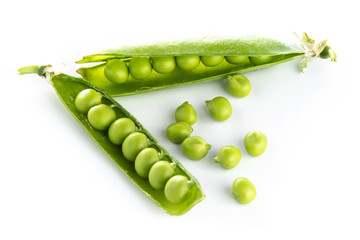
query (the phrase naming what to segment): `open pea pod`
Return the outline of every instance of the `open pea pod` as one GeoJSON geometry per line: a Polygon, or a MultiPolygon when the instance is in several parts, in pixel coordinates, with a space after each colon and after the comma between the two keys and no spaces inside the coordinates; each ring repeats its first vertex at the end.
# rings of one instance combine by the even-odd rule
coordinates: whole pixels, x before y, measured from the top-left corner
{"type": "Polygon", "coordinates": [[[106,93],[89,82],[85,81],[81,78],[77,78],[64,74],[56,74],[50,70],[52,66],[30,66],[19,69],[19,74],[24,74],[35,73],[41,76],[46,77],[54,88],[59,98],[73,116],[103,150],[119,167],[139,189],[140,189],[153,201],[171,215],[182,215],[191,209],[194,205],[203,200],[205,196],[198,182],[173,156],[168,153],[144,127],[139,121],[117,102],[106,93]],[[114,145],[109,139],[107,131],[99,131],[92,127],[87,118],[87,114],[82,113],[77,110],[75,104],[75,100],[79,93],[86,89],[92,89],[102,94],[102,103],[112,107],[116,114],[116,118],[120,118],[125,117],[130,119],[135,123],[137,131],[145,134],[149,142],[148,146],[156,149],[161,156],[161,160],[168,161],[174,168],[175,174],[185,176],[189,181],[189,191],[185,200],[180,203],[173,203],[167,200],[163,191],[154,189],[149,183],[148,179],[140,177],[136,172],[134,166],[134,162],[126,160],[122,152],[121,146],[114,145]]]}
{"type": "Polygon", "coordinates": [[[107,50],[97,54],[85,56],[78,63],[88,63],[99,62],[100,64],[94,66],[78,68],[77,72],[85,79],[105,91],[112,96],[122,96],[136,94],[171,87],[177,87],[221,78],[225,76],[259,70],[298,58],[302,58],[299,67],[301,71],[305,70],[310,60],[315,57],[329,58],[336,62],[336,55],[331,48],[326,45],[326,41],[316,42],[305,33],[300,40],[302,44],[288,44],[272,39],[261,37],[253,36],[238,38],[209,38],[209,37],[184,41],[163,42],[145,45],[131,46],[126,46],[107,50]],[[131,59],[139,57],[149,58],[150,62],[155,57],[180,57],[183,56],[215,56],[236,57],[243,56],[249,59],[239,64],[231,63],[225,60],[215,66],[207,66],[202,62],[195,68],[191,70],[184,70],[177,66],[170,73],[159,73],[153,70],[150,75],[143,79],[139,80],[130,75],[127,81],[119,84],[109,80],[104,73],[107,63],[111,60],[117,59],[123,61],[128,65],[131,65],[131,59]],[[260,58],[262,61],[254,61],[260,58]]]}

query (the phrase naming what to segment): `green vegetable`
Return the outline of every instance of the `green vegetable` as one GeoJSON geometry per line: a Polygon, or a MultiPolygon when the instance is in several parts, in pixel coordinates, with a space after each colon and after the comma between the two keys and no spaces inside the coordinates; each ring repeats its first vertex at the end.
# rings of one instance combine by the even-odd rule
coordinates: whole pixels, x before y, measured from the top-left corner
{"type": "Polygon", "coordinates": [[[107,130],[110,125],[116,118],[116,114],[114,110],[108,106],[104,104],[100,104],[91,108],[88,112],[88,120],[91,126],[98,130],[107,130]]]}
{"type": "Polygon", "coordinates": [[[107,79],[112,82],[116,84],[121,84],[127,81],[129,77],[129,72],[127,64],[123,61],[117,59],[113,59],[108,61],[107,62],[105,66],[104,73],[104,74],[107,79]]]}
{"type": "Polygon", "coordinates": [[[91,107],[98,105],[101,103],[102,95],[96,91],[92,89],[85,89],[76,96],[75,101],[75,106],[78,111],[82,113],[87,113],[91,107]]]}
{"type": "Polygon", "coordinates": [[[121,145],[126,137],[130,134],[134,132],[135,132],[136,128],[135,124],[131,119],[127,118],[120,118],[115,121],[110,125],[108,133],[109,140],[114,144],[117,145],[121,145]]]}
{"type": "Polygon", "coordinates": [[[190,125],[193,125],[197,120],[197,115],[195,110],[193,106],[187,101],[186,101],[175,110],[175,118],[177,122],[186,122],[190,125]]]}
{"type": "Polygon", "coordinates": [[[211,147],[211,145],[206,143],[204,139],[198,136],[187,137],[182,143],[182,146],[181,146],[183,154],[190,159],[194,160],[198,160],[204,158],[207,154],[211,147]]]}
{"type": "Polygon", "coordinates": [[[249,58],[248,56],[226,56],[225,58],[227,62],[231,64],[242,65],[250,65],[249,58]]]}
{"type": "Polygon", "coordinates": [[[241,152],[238,148],[228,145],[230,146],[225,146],[221,148],[218,154],[213,160],[215,162],[220,164],[223,168],[227,169],[231,169],[237,166],[239,163],[242,157],[241,152]]]}
{"type": "MultiPolygon", "coordinates": [[[[305,33],[301,39],[302,44],[288,44],[272,39],[260,37],[252,36],[236,38],[213,38],[209,37],[180,41],[162,42],[158,43],[134,46],[126,46],[116,49],[111,49],[97,54],[85,56],[77,63],[101,62],[96,66],[80,68],[78,71],[84,78],[113,96],[122,96],[136,94],[171,87],[176,87],[220,78],[231,75],[263,69],[278,64],[296,59],[301,57],[300,68],[301,72],[306,68],[310,59],[314,57],[318,57],[326,45],[321,42],[318,44],[308,44],[312,41],[305,33]],[[146,81],[137,81],[131,78],[124,83],[120,84],[113,83],[108,81],[104,74],[104,70],[107,60],[116,59],[126,62],[130,61],[134,58],[143,57],[145,56],[150,57],[153,61],[154,68],[159,72],[162,72],[161,67],[157,67],[157,62],[154,57],[165,57],[176,58],[176,64],[175,69],[172,69],[173,63],[168,66],[172,67],[165,67],[167,73],[161,74],[154,72],[147,76],[146,81]],[[221,58],[226,55],[227,61],[223,61],[219,64],[215,66],[215,58],[221,58]],[[263,61],[263,64],[259,64],[259,59],[270,59],[269,62],[263,61]],[[203,64],[199,64],[199,59],[200,55],[202,60],[203,64]],[[255,63],[255,65],[249,61],[249,56],[255,63]],[[182,69],[192,69],[191,71],[182,69]]],[[[321,56],[327,57],[336,62],[336,55],[332,50],[329,54],[322,54],[321,56]]],[[[146,64],[148,69],[150,69],[149,64],[146,64]]]]}
{"type": "Polygon", "coordinates": [[[147,78],[152,72],[152,66],[150,62],[149,58],[145,57],[136,57],[132,58],[129,64],[129,68],[132,78],[139,80],[147,78]]]}
{"type": "Polygon", "coordinates": [[[173,57],[152,57],[152,65],[155,71],[163,74],[172,72],[175,68],[176,67],[175,58],[173,57]]]}
{"type": "Polygon", "coordinates": [[[188,71],[195,69],[200,63],[200,57],[198,56],[180,56],[176,57],[176,63],[179,68],[183,70],[188,71]]]}
{"type": "Polygon", "coordinates": [[[211,117],[216,120],[219,121],[224,121],[228,119],[232,114],[232,107],[229,101],[224,97],[216,97],[211,100],[209,100],[205,101],[205,102],[207,106],[211,117]]]}
{"type": "Polygon", "coordinates": [[[224,58],[224,56],[202,56],[200,57],[202,62],[205,66],[212,67],[216,66],[223,62],[224,58]]]}
{"type": "Polygon", "coordinates": [[[141,151],[140,152],[136,157],[134,165],[135,166],[135,170],[139,176],[144,177],[142,178],[147,178],[151,167],[152,167],[152,165],[158,161],[159,161],[159,154],[156,149],[152,148],[146,148],[141,151]]]}
{"type": "Polygon", "coordinates": [[[136,157],[139,153],[142,150],[148,146],[148,141],[149,141],[147,137],[144,133],[138,132],[134,132],[132,133],[126,137],[122,144],[122,151],[125,158],[130,161],[134,162],[136,157]]]}
{"type": "Polygon", "coordinates": [[[272,56],[260,56],[256,57],[250,57],[250,62],[255,65],[259,65],[266,64],[270,62],[271,62],[272,58],[272,56]]]}
{"type": "Polygon", "coordinates": [[[240,98],[247,96],[251,91],[251,84],[250,82],[244,75],[240,74],[235,74],[237,75],[229,76],[226,83],[226,88],[231,95],[235,97],[240,98]]]}
{"type": "Polygon", "coordinates": [[[158,205],[171,215],[180,215],[184,214],[192,208],[197,203],[204,199],[204,194],[198,182],[173,156],[168,153],[142,125],[137,119],[106,93],[83,79],[74,77],[64,74],[55,75],[51,70],[50,66],[31,66],[19,69],[20,74],[36,73],[47,78],[56,91],[60,99],[69,111],[80,124],[103,150],[119,167],[141,191],[158,205]],[[116,119],[127,118],[133,121],[136,126],[136,131],[145,134],[148,140],[150,146],[156,149],[163,160],[169,162],[174,170],[176,175],[180,175],[184,176],[192,182],[185,200],[180,203],[172,203],[166,198],[164,192],[155,190],[150,184],[148,179],[142,177],[135,171],[134,163],[127,160],[123,155],[122,148],[116,145],[111,142],[106,131],[99,131],[92,127],[87,119],[87,115],[82,113],[76,109],[75,102],[76,97],[85,89],[92,89],[102,94],[102,103],[112,107],[116,114],[116,119]]]}
{"type": "Polygon", "coordinates": [[[242,177],[235,179],[232,185],[231,190],[233,196],[239,203],[246,204],[251,202],[255,199],[256,195],[256,189],[254,185],[246,178],[242,177]]]}
{"type": "Polygon", "coordinates": [[[152,165],[148,176],[150,185],[156,190],[162,190],[167,182],[171,177],[175,175],[175,172],[171,164],[167,161],[159,161],[152,165]]]}
{"type": "Polygon", "coordinates": [[[164,192],[165,196],[170,202],[175,203],[179,203],[183,202],[186,198],[189,192],[189,186],[190,184],[188,180],[185,176],[179,175],[175,175],[168,180],[165,186],[164,192]]]}
{"type": "Polygon", "coordinates": [[[264,153],[265,149],[266,151],[267,143],[267,138],[262,132],[258,131],[252,131],[245,136],[244,143],[246,149],[249,154],[253,156],[259,156],[264,153]]]}
{"type": "Polygon", "coordinates": [[[177,122],[168,126],[166,130],[166,134],[169,140],[173,142],[174,143],[182,143],[184,139],[185,139],[190,136],[193,130],[191,126],[188,123],[184,122],[177,122]]]}

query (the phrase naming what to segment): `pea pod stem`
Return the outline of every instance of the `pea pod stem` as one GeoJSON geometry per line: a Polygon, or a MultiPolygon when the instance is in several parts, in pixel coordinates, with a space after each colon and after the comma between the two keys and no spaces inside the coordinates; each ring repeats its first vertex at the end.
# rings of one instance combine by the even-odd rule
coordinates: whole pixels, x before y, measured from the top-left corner
{"type": "Polygon", "coordinates": [[[26,66],[18,69],[18,74],[22,75],[29,74],[37,74],[39,75],[43,73],[43,68],[42,68],[38,65],[29,65],[31,66],[26,66]]]}
{"type": "Polygon", "coordinates": [[[303,46],[305,50],[305,55],[300,61],[299,65],[299,69],[302,73],[306,70],[311,59],[318,57],[322,55],[327,56],[322,58],[330,58],[330,60],[336,62],[337,60],[337,56],[335,52],[327,45],[327,40],[324,40],[317,42],[313,39],[309,37],[306,33],[303,33],[302,37],[301,38],[298,34],[294,33],[300,41],[303,46]],[[325,53],[323,52],[326,51],[325,53]]]}

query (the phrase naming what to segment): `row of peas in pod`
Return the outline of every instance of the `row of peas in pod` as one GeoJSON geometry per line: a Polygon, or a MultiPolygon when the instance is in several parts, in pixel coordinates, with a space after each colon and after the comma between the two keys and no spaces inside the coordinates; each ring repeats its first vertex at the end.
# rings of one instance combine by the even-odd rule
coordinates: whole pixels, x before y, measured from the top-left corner
{"type": "Polygon", "coordinates": [[[111,59],[107,61],[104,70],[105,77],[110,81],[117,84],[121,84],[127,82],[131,76],[131,78],[137,80],[145,79],[152,74],[153,70],[160,74],[166,74],[172,72],[177,68],[178,68],[184,71],[190,71],[196,69],[201,64],[207,67],[216,67],[225,61],[227,64],[246,65],[259,65],[267,63],[271,61],[272,56],[259,56],[255,57],[241,56],[177,56],[168,56],[166,57],[136,57],[120,59],[111,59]]]}
{"type": "Polygon", "coordinates": [[[149,183],[154,190],[162,191],[169,202],[176,203],[181,203],[187,198],[189,189],[193,183],[185,176],[176,174],[176,164],[168,161],[166,159],[162,159],[162,155],[156,148],[152,146],[148,138],[136,125],[130,118],[123,117],[117,118],[115,107],[102,102],[103,95],[93,89],[85,89],[79,93],[75,99],[75,108],[80,112],[87,116],[87,120],[92,127],[99,131],[107,131],[107,135],[111,143],[120,147],[123,155],[129,162],[133,162],[136,173],[143,178],[148,179],[149,183]]]}
{"type": "MultiPolygon", "coordinates": [[[[181,148],[184,155],[190,159],[197,160],[204,158],[208,153],[211,147],[204,139],[198,136],[190,136],[193,130],[191,126],[197,121],[197,115],[193,106],[187,100],[175,110],[175,118],[176,122],[169,125],[166,130],[166,134],[169,140],[175,143],[181,143],[181,148]]],[[[232,107],[230,103],[225,97],[219,96],[205,102],[210,116],[217,121],[226,121],[232,114],[232,107]]],[[[248,179],[241,177],[234,180],[231,190],[235,199],[241,203],[249,203],[256,197],[256,188],[248,179]]],[[[217,163],[225,169],[232,169],[238,165],[242,156],[241,152],[236,146],[228,145],[221,148],[213,161],[217,163]]],[[[267,144],[267,138],[261,131],[252,131],[245,136],[244,143],[246,151],[253,156],[259,156],[266,150],[267,144]]],[[[250,83],[246,77],[242,75],[235,75],[227,79],[227,88],[232,95],[238,97],[248,96],[251,88],[250,83]]]]}

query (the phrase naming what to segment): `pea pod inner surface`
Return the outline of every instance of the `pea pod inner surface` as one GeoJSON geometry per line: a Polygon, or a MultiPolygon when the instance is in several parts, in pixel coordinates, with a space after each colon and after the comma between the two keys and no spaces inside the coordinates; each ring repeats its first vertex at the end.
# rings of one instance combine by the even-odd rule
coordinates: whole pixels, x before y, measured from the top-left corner
{"type": "MultiPolygon", "coordinates": [[[[230,75],[259,70],[298,58],[302,58],[307,60],[301,61],[299,67],[302,72],[306,68],[310,58],[320,55],[313,49],[308,49],[309,44],[304,44],[305,41],[312,41],[304,32],[304,36],[301,41],[303,44],[289,44],[268,38],[253,36],[234,38],[225,38],[209,37],[192,39],[184,41],[174,41],[162,42],[133,46],[126,46],[110,49],[96,54],[85,56],[78,63],[89,63],[96,62],[101,63],[95,66],[78,68],[77,72],[84,78],[113,96],[122,96],[135,94],[162,89],[170,87],[175,87],[217,79],[230,75]],[[108,80],[104,75],[104,70],[107,60],[118,59],[129,63],[133,58],[142,57],[146,57],[153,58],[160,57],[164,58],[168,57],[175,58],[184,56],[211,57],[221,56],[227,59],[239,57],[244,57],[248,60],[239,64],[232,61],[222,61],[217,64],[207,64],[202,62],[194,68],[184,69],[179,65],[167,72],[161,73],[154,71],[147,77],[139,81],[131,77],[128,81],[122,84],[116,84],[108,80]]],[[[321,54],[336,62],[336,55],[330,50],[330,54],[321,54]]]]}
{"type": "Polygon", "coordinates": [[[154,71],[152,72],[150,76],[142,80],[136,80],[131,77],[129,79],[126,83],[120,84],[114,84],[107,79],[104,74],[106,63],[102,63],[95,66],[80,68],[76,71],[84,78],[105,91],[112,96],[123,96],[137,94],[172,87],[177,87],[216,79],[241,72],[242,73],[263,69],[273,65],[292,60],[304,54],[302,53],[291,53],[291,54],[275,56],[271,62],[267,64],[255,66],[249,64],[247,65],[238,65],[230,64],[225,61],[218,65],[213,67],[208,67],[201,63],[193,70],[189,71],[185,71],[179,68],[175,68],[172,72],[164,74],[160,74],[154,71]]]}
{"type": "Polygon", "coordinates": [[[84,128],[94,140],[104,151],[120,168],[130,179],[135,185],[139,188],[151,199],[158,205],[171,215],[182,215],[191,209],[194,205],[203,200],[205,196],[197,180],[172,156],[164,149],[142,125],[139,121],[118,103],[112,99],[109,95],[87,82],[80,78],[76,78],[65,74],[55,75],[51,74],[50,81],[60,99],[69,111],[84,128]],[[77,110],[75,106],[74,100],[79,93],[84,90],[89,88],[95,90],[103,95],[103,104],[112,105],[116,113],[116,117],[119,118],[125,117],[131,119],[135,124],[138,131],[146,135],[148,138],[151,145],[159,151],[163,157],[162,159],[175,165],[175,173],[180,175],[187,176],[194,184],[190,187],[188,198],[183,202],[175,204],[167,200],[163,191],[154,190],[149,183],[148,180],[143,178],[136,173],[133,162],[127,161],[123,155],[120,147],[112,143],[108,137],[106,132],[97,130],[92,127],[89,122],[86,115],[77,110]]]}

